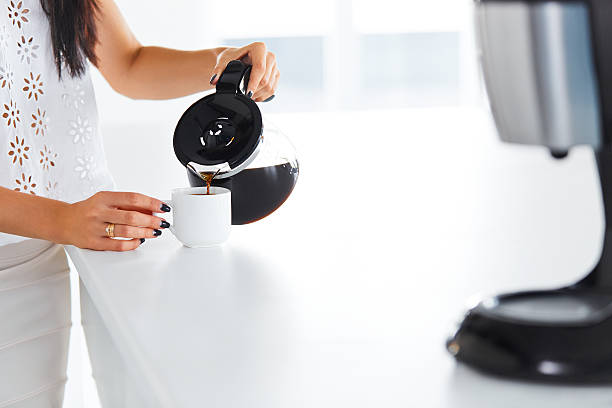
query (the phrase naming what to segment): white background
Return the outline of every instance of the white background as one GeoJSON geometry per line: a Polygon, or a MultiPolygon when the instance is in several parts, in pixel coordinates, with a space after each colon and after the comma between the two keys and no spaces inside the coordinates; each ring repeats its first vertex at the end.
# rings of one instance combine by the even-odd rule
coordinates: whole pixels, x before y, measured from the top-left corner
{"type": "MultiPolygon", "coordinates": [[[[482,89],[477,67],[472,26],[472,2],[467,0],[394,1],[313,0],[308,2],[273,0],[240,0],[228,2],[181,0],[171,2],[134,0],[119,0],[119,5],[138,39],[145,45],[156,45],[186,49],[195,49],[223,44],[243,44],[263,38],[277,55],[282,75],[277,97],[272,103],[260,105],[264,114],[357,110],[381,110],[411,107],[484,106],[482,89]]],[[[184,110],[202,95],[195,95],[168,101],[135,101],[116,94],[94,69],[94,79],[102,128],[106,141],[109,164],[120,189],[132,189],[151,194],[165,194],[181,180],[184,171],[174,156],[171,142],[175,124],[184,110]]],[[[306,141],[292,136],[290,128],[282,127],[298,148],[306,141]]]]}
{"type": "MultiPolygon", "coordinates": [[[[400,130],[408,128],[415,143],[428,136],[429,122],[402,123],[394,114],[400,108],[414,109],[416,117],[425,117],[435,121],[438,112],[464,109],[488,112],[477,68],[471,17],[472,5],[469,0],[353,0],[245,0],[223,1],[175,0],[171,2],[158,0],[117,0],[133,31],[143,44],[189,49],[212,47],[222,44],[237,45],[263,39],[277,55],[282,76],[277,98],[271,103],[261,105],[262,111],[279,125],[295,144],[302,164],[314,170],[310,174],[322,174],[347,160],[342,151],[329,152],[320,146],[320,136],[333,137],[311,123],[312,118],[325,118],[321,123],[328,123],[347,111],[363,112],[363,118],[397,120],[397,134],[374,135],[389,143],[408,136],[400,130]]],[[[93,73],[98,105],[110,168],[120,190],[137,191],[164,199],[171,189],[186,185],[185,171],[175,158],[172,148],[172,136],[175,124],[183,111],[202,95],[195,95],[171,101],[134,101],[114,93],[98,73],[93,73]]],[[[74,329],[66,407],[96,407],[94,386],[91,378],[80,328],[78,308],[74,306],[74,329]]],[[[506,148],[493,139],[486,139],[486,146],[501,154],[512,151],[512,160],[544,166],[548,175],[558,170],[544,152],[506,148]]],[[[471,160],[487,161],[482,135],[471,135],[457,131],[463,139],[452,144],[468,167],[471,160]]],[[[569,162],[586,174],[593,164],[587,152],[569,162]]],[[[419,181],[420,185],[432,184],[444,177],[442,168],[439,173],[423,174],[419,181]]],[[[427,144],[430,154],[452,155],[443,145],[427,144]]],[[[509,222],[504,225],[516,240],[525,231],[509,222]]],[[[350,162],[360,169],[371,169],[373,164],[352,157],[350,162]]],[[[512,203],[523,216],[527,207],[518,198],[512,203]]],[[[600,219],[597,213],[585,229],[596,229],[600,219]]],[[[485,221],[475,220],[484,230],[493,231],[493,226],[482,225],[485,221]]],[[[374,165],[384,169],[384,160],[378,160],[374,165]]],[[[556,225],[552,218],[545,221],[546,226],[556,225]]],[[[465,193],[479,197],[477,189],[465,193]]],[[[465,287],[475,283],[467,276],[465,287]]],[[[429,158],[423,156],[421,164],[425,165],[429,158]]],[[[75,306],[78,294],[73,286],[75,306]]],[[[563,217],[555,212],[551,217],[563,217]]]]}

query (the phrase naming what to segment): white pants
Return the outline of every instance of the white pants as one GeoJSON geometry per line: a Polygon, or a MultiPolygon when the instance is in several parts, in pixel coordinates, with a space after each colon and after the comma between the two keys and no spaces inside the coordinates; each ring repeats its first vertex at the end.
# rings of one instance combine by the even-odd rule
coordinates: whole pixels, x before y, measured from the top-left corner
{"type": "Polygon", "coordinates": [[[70,292],[69,269],[63,246],[40,240],[27,240],[14,244],[0,246],[0,408],[61,408],[63,402],[71,321],[70,314],[70,292]]]}

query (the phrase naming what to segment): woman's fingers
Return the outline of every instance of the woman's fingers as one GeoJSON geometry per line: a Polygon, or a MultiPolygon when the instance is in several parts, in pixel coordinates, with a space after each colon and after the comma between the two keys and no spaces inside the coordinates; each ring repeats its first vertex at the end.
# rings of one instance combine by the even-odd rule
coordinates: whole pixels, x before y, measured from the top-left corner
{"type": "Polygon", "coordinates": [[[70,208],[70,214],[65,214],[72,222],[68,223],[66,228],[68,237],[65,241],[78,247],[99,250],[126,251],[137,248],[147,238],[151,238],[161,235],[161,229],[170,227],[170,224],[161,218],[151,214],[171,210],[160,201],[145,195],[136,193],[114,192],[99,192],[85,200],[72,204],[70,208]],[[112,233],[113,237],[129,239],[113,239],[107,236],[107,228],[109,223],[114,224],[112,233]]]}
{"type": "Polygon", "coordinates": [[[153,238],[157,237],[161,235],[161,229],[156,229],[139,227],[135,227],[127,225],[123,225],[119,224],[114,226],[114,233],[115,237],[130,238],[153,238]]]}
{"type": "Polygon", "coordinates": [[[210,85],[215,86],[219,80],[219,78],[221,75],[223,71],[229,62],[228,60],[226,63],[226,58],[225,58],[217,60],[217,64],[213,70],[212,75],[210,79],[210,85]]]}
{"type": "Polygon", "coordinates": [[[278,89],[278,85],[280,78],[280,71],[278,70],[277,69],[274,75],[274,78],[272,86],[272,88],[274,92],[274,94],[276,93],[278,89]]]}
{"type": "Polygon", "coordinates": [[[163,202],[157,199],[139,193],[125,192],[101,192],[103,193],[98,193],[103,201],[110,207],[133,211],[158,212],[162,212],[162,208],[163,202]]]}
{"type": "Polygon", "coordinates": [[[271,85],[272,92],[270,96],[262,96],[260,101],[259,99],[258,102],[269,102],[274,99],[275,95],[277,91],[277,88],[280,77],[280,72],[277,71],[274,77],[273,81],[271,85]]]}
{"type": "Polygon", "coordinates": [[[266,74],[267,66],[267,49],[264,43],[260,42],[256,42],[247,46],[248,51],[247,52],[252,67],[249,80],[247,92],[247,96],[251,96],[260,88],[260,83],[266,74]]]}
{"type": "Polygon", "coordinates": [[[143,241],[139,238],[135,238],[130,240],[122,240],[107,238],[100,238],[96,243],[96,250],[109,251],[128,251],[133,250],[137,248],[141,245],[143,241]]]}
{"type": "Polygon", "coordinates": [[[266,71],[264,76],[260,82],[257,91],[258,92],[267,88],[269,89],[269,87],[274,79],[274,75],[277,70],[277,63],[275,54],[271,52],[267,52],[266,57],[266,71]]]}
{"type": "Polygon", "coordinates": [[[275,90],[274,84],[276,73],[278,72],[277,63],[275,59],[274,54],[268,53],[269,57],[267,63],[267,69],[266,73],[264,77],[260,82],[259,87],[253,96],[253,98],[256,102],[260,102],[268,98],[274,94],[275,90]]]}
{"type": "Polygon", "coordinates": [[[163,219],[155,216],[149,215],[136,211],[129,211],[118,209],[114,209],[104,215],[104,221],[116,224],[117,225],[123,225],[153,229],[159,229],[162,225],[163,219]]]}
{"type": "Polygon", "coordinates": [[[275,92],[276,86],[271,85],[278,83],[278,69],[276,61],[276,57],[272,52],[268,52],[266,46],[263,42],[256,42],[241,48],[228,48],[219,55],[217,64],[213,70],[210,84],[214,86],[218,83],[220,77],[229,62],[233,60],[240,60],[252,66],[246,95],[258,101],[264,101],[271,97],[275,92]]]}
{"type": "Polygon", "coordinates": [[[125,225],[115,225],[114,230],[114,236],[120,238],[132,238],[130,239],[113,239],[106,236],[105,225],[104,223],[104,227],[101,227],[102,235],[92,242],[91,248],[96,250],[109,251],[129,251],[138,248],[147,239],[157,237],[161,235],[161,231],[156,229],[136,227],[125,225]]]}
{"type": "Polygon", "coordinates": [[[210,84],[214,86],[217,84],[221,75],[231,60],[240,60],[246,64],[252,65],[250,53],[251,48],[257,46],[255,45],[259,43],[254,43],[240,48],[229,48],[227,49],[219,55],[217,63],[213,70],[212,75],[210,80],[210,84]]]}

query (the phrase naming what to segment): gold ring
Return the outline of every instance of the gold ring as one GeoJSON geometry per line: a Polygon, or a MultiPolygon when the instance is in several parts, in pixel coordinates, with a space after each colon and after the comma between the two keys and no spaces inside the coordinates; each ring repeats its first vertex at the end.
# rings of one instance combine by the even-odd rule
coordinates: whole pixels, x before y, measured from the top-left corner
{"type": "Polygon", "coordinates": [[[114,238],[114,232],[115,224],[111,223],[107,223],[106,227],[106,231],[107,237],[112,238],[114,238]]]}

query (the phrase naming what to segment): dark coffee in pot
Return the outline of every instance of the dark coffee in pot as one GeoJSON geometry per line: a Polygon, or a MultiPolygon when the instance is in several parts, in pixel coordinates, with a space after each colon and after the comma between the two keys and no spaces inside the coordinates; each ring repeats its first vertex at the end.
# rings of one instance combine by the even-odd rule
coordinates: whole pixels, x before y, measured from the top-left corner
{"type": "MultiPolygon", "coordinates": [[[[287,163],[272,166],[246,169],[226,179],[215,178],[211,183],[212,185],[229,189],[232,194],[232,224],[237,225],[246,224],[260,220],[273,212],[282,205],[291,193],[297,181],[299,169],[287,163]]],[[[189,172],[190,185],[195,186],[204,186],[204,181],[189,172]]]]}

